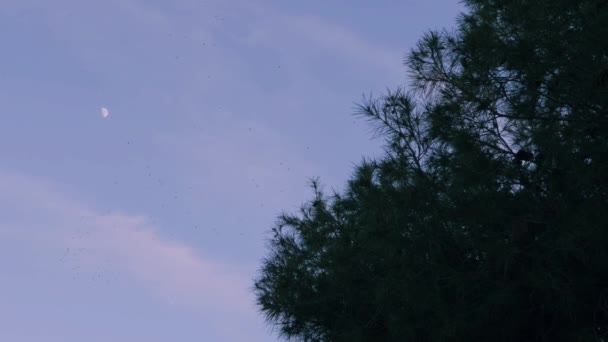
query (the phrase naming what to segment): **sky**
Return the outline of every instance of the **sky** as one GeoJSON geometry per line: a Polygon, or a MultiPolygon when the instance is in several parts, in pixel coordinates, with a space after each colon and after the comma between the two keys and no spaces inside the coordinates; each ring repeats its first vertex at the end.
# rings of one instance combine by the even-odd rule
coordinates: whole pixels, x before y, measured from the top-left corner
{"type": "Polygon", "coordinates": [[[266,252],[269,233],[281,211],[294,213],[313,196],[308,179],[318,176],[327,193],[341,190],[363,157],[381,156],[382,139],[372,139],[370,124],[353,114],[363,94],[376,96],[407,82],[403,58],[426,30],[453,27],[455,17],[464,8],[455,0],[364,1],[329,0],[293,1],[197,0],[0,0],[0,289],[0,340],[17,342],[144,341],[279,341],[256,306],[252,286],[266,252]]]}

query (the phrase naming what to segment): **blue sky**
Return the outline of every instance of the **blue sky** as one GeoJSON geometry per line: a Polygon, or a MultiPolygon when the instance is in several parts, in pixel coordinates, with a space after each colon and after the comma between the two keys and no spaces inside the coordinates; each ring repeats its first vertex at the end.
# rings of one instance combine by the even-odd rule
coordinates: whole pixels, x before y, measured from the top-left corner
{"type": "Polygon", "coordinates": [[[381,140],[371,140],[369,125],[352,115],[363,94],[380,94],[407,81],[402,59],[426,29],[452,26],[461,6],[455,0],[427,1],[318,1],[78,0],[1,0],[0,23],[0,261],[0,340],[17,342],[136,341],[278,341],[257,310],[250,288],[265,251],[265,242],[279,212],[293,211],[312,197],[307,178],[319,176],[326,189],[341,189],[361,157],[379,155],[381,140]],[[103,118],[99,109],[108,107],[109,117],[103,118]]]}

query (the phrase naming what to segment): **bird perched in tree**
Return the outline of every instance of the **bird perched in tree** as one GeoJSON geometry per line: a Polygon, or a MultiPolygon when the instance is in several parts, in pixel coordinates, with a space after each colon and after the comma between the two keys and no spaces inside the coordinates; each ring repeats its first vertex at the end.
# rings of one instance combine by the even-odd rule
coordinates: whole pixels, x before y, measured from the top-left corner
{"type": "Polygon", "coordinates": [[[515,156],[514,163],[517,165],[521,165],[522,161],[532,161],[534,156],[532,153],[526,150],[520,149],[516,154],[515,152],[515,156]]]}
{"type": "Polygon", "coordinates": [[[531,152],[524,150],[519,150],[515,155],[516,159],[520,161],[530,161],[533,159],[533,155],[531,152]]]}

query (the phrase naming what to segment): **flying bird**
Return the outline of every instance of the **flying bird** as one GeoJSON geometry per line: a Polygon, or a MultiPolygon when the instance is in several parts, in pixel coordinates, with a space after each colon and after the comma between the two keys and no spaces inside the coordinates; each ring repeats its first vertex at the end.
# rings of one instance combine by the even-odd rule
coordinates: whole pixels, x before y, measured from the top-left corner
{"type": "Polygon", "coordinates": [[[106,107],[102,107],[100,110],[101,114],[104,119],[108,117],[109,115],[109,111],[106,107]]]}

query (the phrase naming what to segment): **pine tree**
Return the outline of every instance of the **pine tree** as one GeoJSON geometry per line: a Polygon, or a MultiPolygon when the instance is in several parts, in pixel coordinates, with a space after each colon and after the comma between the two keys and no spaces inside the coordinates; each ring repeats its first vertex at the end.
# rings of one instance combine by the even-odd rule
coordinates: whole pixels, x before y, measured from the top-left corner
{"type": "Polygon", "coordinates": [[[344,193],[325,196],[316,179],[312,182],[315,198],[303,206],[299,215],[281,214],[269,245],[270,252],[254,285],[259,305],[269,322],[286,338],[307,341],[608,341],[608,38],[608,2],[604,0],[466,0],[468,11],[459,17],[455,30],[432,31],[423,36],[406,59],[412,82],[407,89],[396,89],[377,99],[365,98],[358,114],[368,118],[386,142],[385,155],[377,160],[365,160],[357,167],[344,193]]]}

